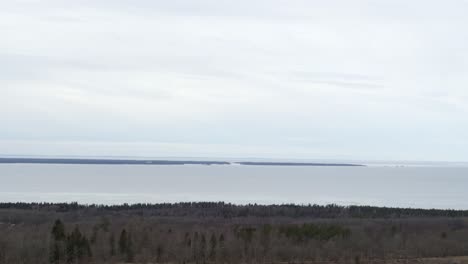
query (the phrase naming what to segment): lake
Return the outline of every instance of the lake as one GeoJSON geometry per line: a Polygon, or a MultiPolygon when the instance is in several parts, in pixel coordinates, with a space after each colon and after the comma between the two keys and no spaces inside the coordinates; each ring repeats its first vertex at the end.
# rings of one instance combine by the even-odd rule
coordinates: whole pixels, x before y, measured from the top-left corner
{"type": "Polygon", "coordinates": [[[137,165],[64,165],[42,164],[0,164],[0,202],[37,202],[41,201],[54,202],[68,202],[112,204],[146,202],[151,203],[189,201],[221,201],[237,203],[252,203],[269,204],[273,203],[324,204],[334,203],[342,205],[370,205],[400,207],[468,209],[468,167],[390,167],[380,166],[358,167],[300,167],[220,165],[177,165],[159,166],[137,165]]]}

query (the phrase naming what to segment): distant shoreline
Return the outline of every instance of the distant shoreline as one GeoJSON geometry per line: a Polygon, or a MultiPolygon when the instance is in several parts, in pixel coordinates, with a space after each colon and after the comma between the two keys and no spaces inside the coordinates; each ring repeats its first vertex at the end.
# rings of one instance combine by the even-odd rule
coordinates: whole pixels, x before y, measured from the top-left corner
{"type": "Polygon", "coordinates": [[[198,161],[188,160],[184,161],[172,160],[144,160],[122,159],[83,159],[61,158],[0,158],[0,164],[55,164],[78,165],[233,165],[256,166],[310,166],[333,167],[353,167],[366,166],[359,164],[335,163],[321,163],[287,162],[238,162],[216,161],[198,161]]]}

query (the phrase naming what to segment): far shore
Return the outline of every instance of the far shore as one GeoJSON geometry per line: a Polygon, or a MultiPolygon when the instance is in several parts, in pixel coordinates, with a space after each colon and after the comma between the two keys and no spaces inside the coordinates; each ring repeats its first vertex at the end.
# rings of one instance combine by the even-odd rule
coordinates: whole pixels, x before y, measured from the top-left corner
{"type": "Polygon", "coordinates": [[[336,167],[351,167],[366,166],[359,164],[337,163],[318,163],[296,162],[250,162],[246,161],[240,162],[216,161],[177,160],[147,160],[125,159],[83,159],[61,158],[0,158],[0,164],[55,164],[98,165],[234,165],[257,166],[307,166],[336,167]]]}

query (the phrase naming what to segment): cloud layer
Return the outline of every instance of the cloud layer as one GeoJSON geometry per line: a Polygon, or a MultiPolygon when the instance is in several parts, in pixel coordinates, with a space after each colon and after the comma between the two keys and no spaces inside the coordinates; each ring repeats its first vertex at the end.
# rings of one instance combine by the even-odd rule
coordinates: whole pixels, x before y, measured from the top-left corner
{"type": "Polygon", "coordinates": [[[0,144],[3,154],[91,155],[208,156],[237,156],[316,158],[441,160],[464,160],[468,143],[468,74],[468,33],[464,28],[468,21],[466,14],[468,1],[443,1],[303,1],[265,0],[242,1],[213,0],[135,1],[30,1],[6,1],[0,4],[0,144]]]}

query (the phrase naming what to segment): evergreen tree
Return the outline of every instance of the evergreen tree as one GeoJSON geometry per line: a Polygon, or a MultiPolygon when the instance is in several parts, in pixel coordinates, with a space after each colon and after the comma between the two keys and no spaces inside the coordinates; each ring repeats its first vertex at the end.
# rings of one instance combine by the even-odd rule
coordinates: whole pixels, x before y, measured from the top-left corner
{"type": "Polygon", "coordinates": [[[198,251],[199,237],[199,233],[197,232],[195,232],[193,237],[192,248],[193,259],[196,260],[198,259],[198,251]]]}
{"type": "Polygon", "coordinates": [[[214,260],[216,256],[216,252],[217,240],[215,235],[214,232],[211,236],[210,241],[210,251],[209,256],[211,260],[214,260]]]}
{"type": "Polygon", "coordinates": [[[109,240],[110,248],[110,256],[115,256],[115,238],[114,233],[111,233],[109,240]]]}
{"type": "Polygon", "coordinates": [[[218,239],[219,243],[220,254],[221,262],[224,262],[227,257],[227,253],[225,245],[225,239],[224,234],[221,234],[218,239]]]}
{"type": "Polygon", "coordinates": [[[66,245],[66,249],[67,263],[73,263],[76,254],[75,253],[75,249],[73,239],[71,234],[67,236],[66,245]]]}
{"type": "Polygon", "coordinates": [[[98,238],[99,228],[99,226],[98,225],[94,225],[92,229],[92,233],[90,239],[91,244],[95,244],[98,238]]]}
{"type": "Polygon", "coordinates": [[[186,232],[184,238],[184,245],[188,247],[191,247],[191,242],[190,233],[188,232],[186,232]]]}
{"type": "Polygon", "coordinates": [[[50,248],[49,259],[50,263],[56,264],[60,263],[63,258],[64,258],[63,247],[64,241],[66,236],[65,233],[65,227],[61,220],[57,219],[54,224],[51,231],[52,239],[50,248]]]}
{"type": "Polygon", "coordinates": [[[67,263],[74,263],[75,260],[80,262],[84,260],[92,257],[92,253],[89,241],[86,236],[82,235],[77,225],[72,233],[67,236],[66,243],[66,247],[67,263]]]}
{"type": "Polygon", "coordinates": [[[85,259],[86,258],[90,258],[92,257],[92,253],[89,240],[84,236],[83,235],[82,242],[82,246],[84,254],[85,259]]]}
{"type": "Polygon", "coordinates": [[[157,246],[156,253],[156,258],[157,262],[161,262],[162,257],[163,253],[164,250],[162,245],[161,244],[157,246]]]}
{"type": "Polygon", "coordinates": [[[133,262],[134,258],[134,254],[133,247],[132,239],[130,233],[128,233],[127,239],[126,256],[126,261],[130,263],[133,262]]]}
{"type": "Polygon", "coordinates": [[[63,241],[65,238],[66,237],[65,232],[65,227],[63,223],[62,223],[60,219],[57,219],[54,224],[53,228],[52,229],[52,236],[55,241],[63,241]]]}
{"type": "Polygon", "coordinates": [[[61,249],[59,243],[55,242],[54,242],[51,247],[51,249],[49,259],[51,264],[59,264],[62,257],[61,256],[61,249]]]}
{"type": "Polygon", "coordinates": [[[128,242],[127,233],[125,229],[124,228],[121,232],[119,239],[119,253],[123,255],[124,254],[125,254],[127,250],[127,246],[128,242]]]}
{"type": "Polygon", "coordinates": [[[205,260],[206,254],[205,256],[206,252],[206,239],[205,234],[202,234],[201,236],[199,252],[199,255],[202,260],[205,260]]]}

